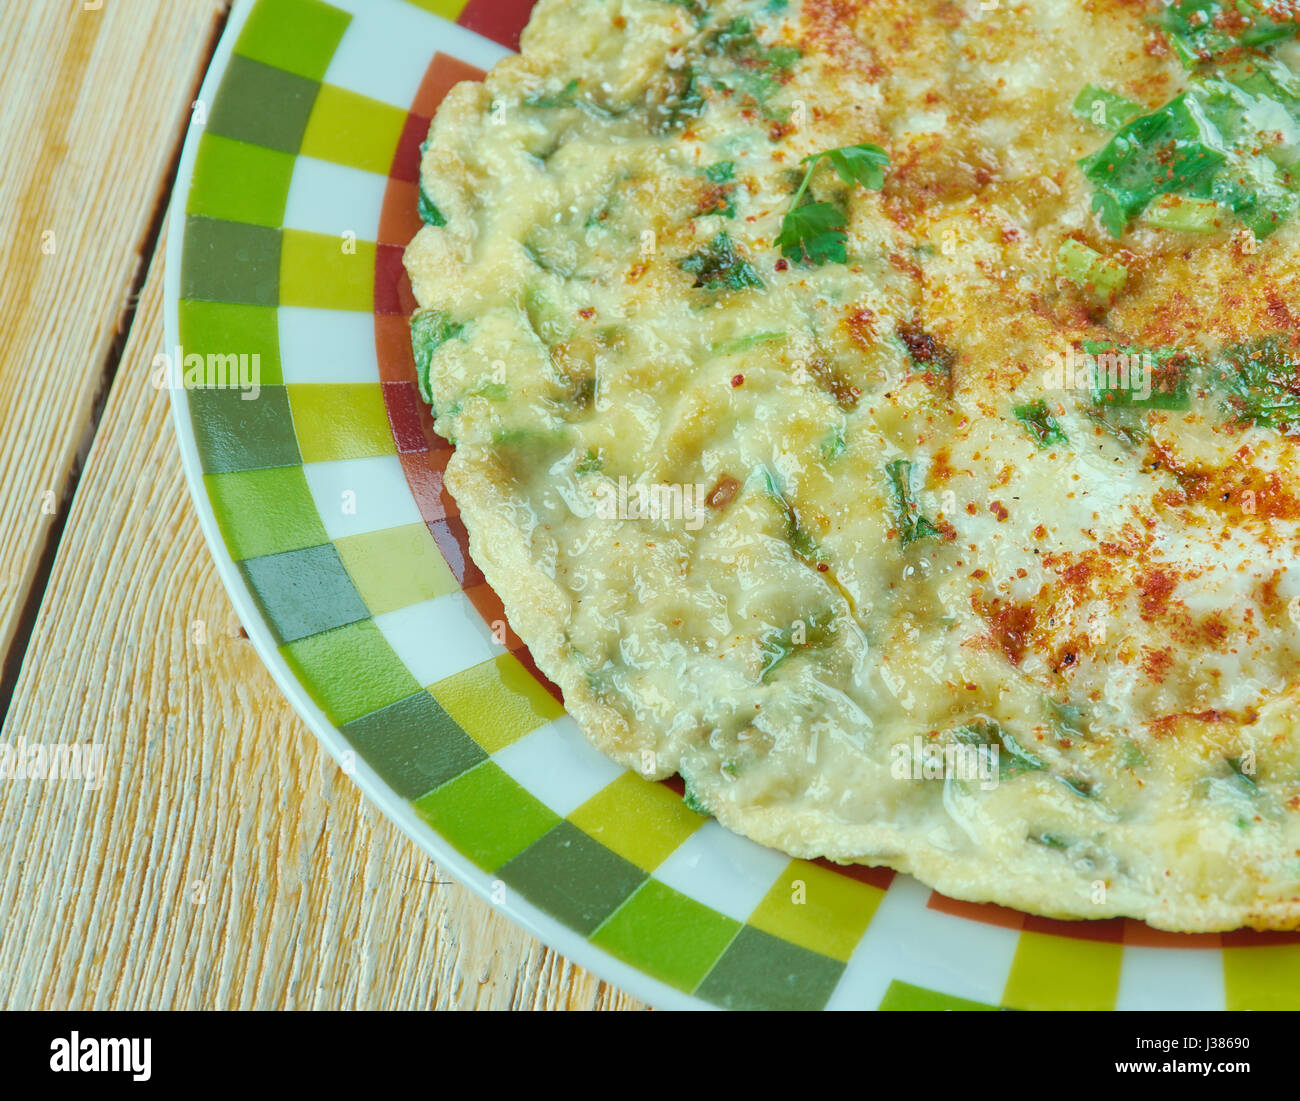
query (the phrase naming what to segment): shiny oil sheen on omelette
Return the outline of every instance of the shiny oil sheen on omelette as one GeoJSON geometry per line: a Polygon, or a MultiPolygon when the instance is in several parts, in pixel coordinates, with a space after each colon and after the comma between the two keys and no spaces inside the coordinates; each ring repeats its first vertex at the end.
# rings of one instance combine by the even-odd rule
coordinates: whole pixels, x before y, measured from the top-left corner
{"type": "Polygon", "coordinates": [[[422,163],[421,230],[405,255],[416,298],[412,347],[439,431],[456,445],[445,476],[470,533],[471,552],[570,712],[599,749],[653,779],[681,772],[690,805],[743,835],[797,856],[893,866],[952,896],[1062,917],[1132,916],[1172,930],[1300,925],[1300,744],[1294,724],[1300,613],[1297,342],[1300,299],[1290,165],[1300,154],[1292,13],[1198,2],[1037,0],[982,10],[976,0],[541,0],[517,56],[450,93],[432,126],[422,163]],[[810,156],[853,147],[884,151],[883,184],[871,187],[810,156]],[[804,179],[802,204],[826,204],[820,240],[779,241],[804,179]],[[950,745],[976,748],[994,781],[921,767],[950,745]]]}

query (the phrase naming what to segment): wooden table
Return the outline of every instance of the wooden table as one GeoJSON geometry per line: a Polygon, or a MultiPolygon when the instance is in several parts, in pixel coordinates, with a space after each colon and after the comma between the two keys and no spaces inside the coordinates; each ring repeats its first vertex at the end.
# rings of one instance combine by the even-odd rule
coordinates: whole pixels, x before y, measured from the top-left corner
{"type": "Polygon", "coordinates": [[[445,875],[359,795],[284,700],[241,629],[201,537],[174,445],[167,392],[152,385],[151,360],[163,348],[162,285],[166,206],[193,100],[225,20],[227,5],[213,0],[40,0],[0,6],[0,125],[8,165],[0,180],[0,487],[1,743],[102,742],[109,770],[97,791],[75,781],[0,781],[0,1008],[642,1008],[639,1004],[543,946],[445,875]]]}

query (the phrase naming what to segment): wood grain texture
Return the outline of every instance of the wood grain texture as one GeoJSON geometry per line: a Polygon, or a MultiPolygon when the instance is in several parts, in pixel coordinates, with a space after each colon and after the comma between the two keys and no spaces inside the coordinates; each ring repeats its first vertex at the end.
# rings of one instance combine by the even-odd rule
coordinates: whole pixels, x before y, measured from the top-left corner
{"type": "Polygon", "coordinates": [[[169,419],[168,396],[150,383],[150,360],[163,345],[160,259],[149,275],[122,363],[77,491],[3,736],[6,741],[103,743],[109,767],[98,791],[78,781],[0,781],[0,1003],[5,1008],[637,1008],[641,1005],[547,949],[443,873],[359,794],[284,700],[242,630],[209,557],[186,489],[169,419]]]}
{"type": "Polygon", "coordinates": [[[0,448],[0,656],[8,650],[23,604],[75,469],[84,457],[95,405],[141,259],[138,254],[154,219],[155,201],[172,159],[175,135],[186,120],[213,32],[225,5],[216,0],[106,0],[98,10],[86,11],[82,0],[0,4],[0,132],[5,138],[5,171],[0,174],[0,439],[24,444],[0,448]]]}
{"type": "Polygon", "coordinates": [[[104,745],[108,771],[97,790],[75,781],[0,781],[0,1008],[641,1008],[544,947],[438,870],[359,794],[288,706],[240,628],[200,534],[175,450],[167,394],[152,388],[149,362],[164,343],[161,316],[163,234],[97,431],[93,412],[136,266],[210,49],[209,33],[224,6],[213,0],[108,0],[94,13],[73,0],[0,6],[0,124],[9,170],[0,179],[0,608],[0,654],[10,642],[52,519],[39,509],[47,491],[57,501],[85,459],[0,741],[104,745]],[[54,254],[40,252],[45,229],[55,233],[54,254]]]}

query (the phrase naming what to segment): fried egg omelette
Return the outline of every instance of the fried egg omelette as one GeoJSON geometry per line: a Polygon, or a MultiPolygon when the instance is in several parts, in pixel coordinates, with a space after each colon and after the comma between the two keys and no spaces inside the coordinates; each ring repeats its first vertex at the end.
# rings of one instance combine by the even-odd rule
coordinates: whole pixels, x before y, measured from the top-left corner
{"type": "Polygon", "coordinates": [[[894,867],[949,895],[1064,918],[1134,917],[1166,929],[1293,928],[1300,924],[1300,747],[1295,718],[1300,632],[1300,275],[1300,49],[1293,5],[1209,0],[540,0],[518,55],[450,93],[432,125],[421,166],[421,229],[405,256],[417,303],[411,337],[422,392],[454,451],[446,471],[478,562],[517,631],[596,747],[651,779],[681,773],[688,805],[734,831],[795,856],[894,867]]]}

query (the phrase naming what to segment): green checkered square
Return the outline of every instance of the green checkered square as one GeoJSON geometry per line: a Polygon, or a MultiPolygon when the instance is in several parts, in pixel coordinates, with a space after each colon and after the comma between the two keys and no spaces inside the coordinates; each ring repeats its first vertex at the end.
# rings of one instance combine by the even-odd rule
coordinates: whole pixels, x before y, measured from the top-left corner
{"type": "Polygon", "coordinates": [[[340,731],[385,782],[404,798],[412,799],[427,794],[485,760],[487,755],[447,714],[427,691],[422,691],[344,725],[340,731]]]}
{"type": "Polygon", "coordinates": [[[496,871],[551,830],[559,820],[557,815],[529,793],[489,759],[414,802],[413,807],[429,825],[478,866],[490,872],[496,871]]]}
{"type": "Polygon", "coordinates": [[[590,838],[570,822],[563,822],[500,870],[501,879],[521,892],[529,900],[565,924],[585,935],[590,934],[647,879],[646,873],[590,838]]]}
{"type": "Polygon", "coordinates": [[[919,987],[893,979],[877,1009],[884,1011],[983,1011],[996,1009],[997,1007],[919,987]]]}
{"type": "Polygon", "coordinates": [[[281,647],[281,651],[297,678],[304,685],[332,723],[338,726],[380,709],[418,691],[419,687],[373,621],[365,620],[295,641],[281,647]]]}
{"type": "Polygon", "coordinates": [[[644,883],[591,937],[592,942],[628,963],[678,989],[689,992],[695,989],[741,928],[739,923],[652,879],[644,883]]]}
{"type": "Polygon", "coordinates": [[[281,230],[189,214],[184,229],[184,262],[181,277],[181,298],[264,306],[278,305],[281,274],[281,230]]]}
{"type": "Polygon", "coordinates": [[[204,475],[204,484],[218,524],[231,555],[236,561],[326,543],[327,537],[301,467],[297,465],[273,468],[204,475]]]}
{"type": "Polygon", "coordinates": [[[334,547],[327,544],[248,560],[239,564],[239,568],[279,642],[290,642],[368,618],[369,613],[347,574],[334,547]]]}
{"type": "Polygon", "coordinates": [[[824,1008],[838,983],[844,964],[746,925],[737,935],[696,991],[699,997],[725,1008],[739,1010],[818,1010],[824,1008]]]}
{"type": "Polygon", "coordinates": [[[190,389],[188,403],[201,465],[205,472],[214,473],[296,465],[301,462],[284,386],[261,387],[256,397],[246,397],[241,391],[232,389],[190,389]]]}
{"type": "Polygon", "coordinates": [[[187,213],[271,227],[282,226],[295,157],[286,153],[205,132],[199,143],[193,178],[186,205],[187,213]]]}
{"type": "Polygon", "coordinates": [[[283,380],[280,358],[277,309],[271,307],[184,299],[178,303],[180,341],[184,352],[258,355],[257,381],[263,386],[280,384],[283,380]]]}
{"type": "Polygon", "coordinates": [[[259,0],[250,14],[235,46],[235,53],[312,80],[322,79],[352,16],[319,0],[259,0]]]}
{"type": "Polygon", "coordinates": [[[207,129],[210,133],[295,155],[299,152],[320,86],[318,82],[233,53],[208,117],[207,129]]]}

